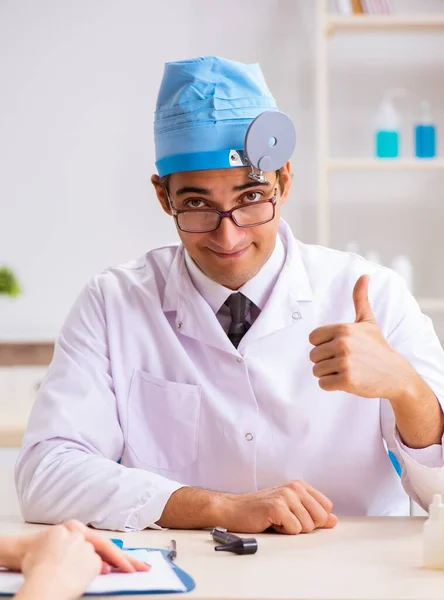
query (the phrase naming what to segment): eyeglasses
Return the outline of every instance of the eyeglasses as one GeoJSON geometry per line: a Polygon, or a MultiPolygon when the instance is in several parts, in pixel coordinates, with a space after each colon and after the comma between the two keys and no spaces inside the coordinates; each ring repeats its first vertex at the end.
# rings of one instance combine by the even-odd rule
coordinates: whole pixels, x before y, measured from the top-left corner
{"type": "Polygon", "coordinates": [[[184,232],[197,233],[203,233],[215,231],[219,226],[223,218],[230,218],[239,228],[248,228],[262,225],[273,220],[275,216],[275,210],[277,199],[277,188],[275,188],[273,197],[268,199],[250,203],[227,211],[220,211],[216,209],[200,209],[178,210],[173,207],[171,202],[168,198],[173,216],[180,230],[184,232]]]}

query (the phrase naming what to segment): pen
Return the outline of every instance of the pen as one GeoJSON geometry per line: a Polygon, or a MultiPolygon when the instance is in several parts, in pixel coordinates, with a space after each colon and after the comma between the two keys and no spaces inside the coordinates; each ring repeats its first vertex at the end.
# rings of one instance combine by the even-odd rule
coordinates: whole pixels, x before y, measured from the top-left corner
{"type": "Polygon", "coordinates": [[[167,556],[172,562],[177,556],[177,545],[175,540],[171,540],[169,545],[168,550],[167,556]]]}

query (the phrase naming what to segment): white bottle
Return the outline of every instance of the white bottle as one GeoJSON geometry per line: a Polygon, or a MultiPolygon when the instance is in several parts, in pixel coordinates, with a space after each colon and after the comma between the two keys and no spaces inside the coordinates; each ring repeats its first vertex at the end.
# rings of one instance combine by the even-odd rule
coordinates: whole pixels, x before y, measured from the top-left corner
{"type": "Polygon", "coordinates": [[[336,3],[336,9],[339,14],[353,14],[352,5],[350,0],[336,0],[335,5],[336,3]]]}
{"type": "Polygon", "coordinates": [[[424,553],[423,555],[424,567],[431,569],[444,569],[444,505],[440,494],[434,494],[432,503],[429,507],[429,517],[424,524],[423,547],[424,553]]]}
{"type": "Polygon", "coordinates": [[[359,255],[359,247],[357,243],[352,241],[353,242],[348,242],[345,247],[345,251],[349,253],[353,253],[354,254],[359,255]]]}
{"type": "Polygon", "coordinates": [[[405,96],[406,92],[401,88],[399,89],[390,89],[386,91],[378,108],[376,116],[375,129],[375,154],[377,158],[385,159],[396,158],[400,155],[400,132],[401,120],[399,112],[394,102],[394,99],[405,96]]]}
{"type": "Polygon", "coordinates": [[[377,265],[381,265],[381,259],[379,253],[375,251],[369,251],[365,257],[368,261],[377,265]]]}
{"type": "Polygon", "coordinates": [[[410,260],[407,256],[403,255],[399,255],[394,258],[391,264],[391,268],[404,278],[405,281],[410,292],[413,293],[413,266],[410,260]]]}

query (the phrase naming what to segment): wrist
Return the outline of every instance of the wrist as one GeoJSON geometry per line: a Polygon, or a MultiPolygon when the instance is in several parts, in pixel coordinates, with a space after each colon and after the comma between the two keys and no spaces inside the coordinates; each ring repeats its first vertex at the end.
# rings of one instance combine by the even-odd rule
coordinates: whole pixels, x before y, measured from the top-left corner
{"type": "Polygon", "coordinates": [[[0,538],[0,567],[4,567],[16,571],[20,570],[21,561],[24,555],[23,538],[18,538],[14,536],[6,536],[0,538]]]}
{"type": "Polygon", "coordinates": [[[223,527],[228,530],[232,530],[232,526],[237,516],[237,505],[236,501],[239,497],[239,494],[224,493],[215,498],[214,513],[215,517],[214,521],[214,525],[223,527]]]}
{"type": "Polygon", "coordinates": [[[163,527],[182,529],[199,529],[223,525],[224,513],[226,506],[225,499],[229,494],[196,488],[190,487],[183,487],[172,494],[169,499],[157,524],[163,527]]]}
{"type": "Polygon", "coordinates": [[[409,407],[415,405],[415,400],[418,396],[418,387],[425,384],[410,364],[404,357],[397,355],[397,360],[394,364],[393,371],[394,379],[387,391],[384,397],[388,399],[394,411],[405,410],[409,411],[409,407]]]}
{"type": "Polygon", "coordinates": [[[50,573],[44,574],[38,573],[34,573],[26,578],[24,583],[17,595],[16,595],[15,600],[72,600],[67,598],[65,598],[59,589],[57,589],[57,585],[50,573]]]}

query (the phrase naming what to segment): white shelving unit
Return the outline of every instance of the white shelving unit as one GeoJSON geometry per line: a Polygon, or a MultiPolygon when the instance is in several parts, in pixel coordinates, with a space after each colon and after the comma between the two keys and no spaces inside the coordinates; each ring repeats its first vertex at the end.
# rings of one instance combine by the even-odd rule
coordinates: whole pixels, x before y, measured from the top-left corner
{"type": "MultiPolygon", "coordinates": [[[[444,170],[444,158],[423,159],[407,158],[386,159],[349,157],[333,158],[330,153],[329,83],[328,47],[330,36],[336,33],[359,32],[381,30],[389,32],[394,31],[409,31],[444,30],[444,14],[386,15],[337,15],[329,13],[329,0],[317,0],[317,29],[316,33],[317,61],[316,83],[317,87],[317,115],[318,179],[317,202],[317,227],[316,236],[318,244],[328,246],[330,242],[330,202],[329,183],[330,175],[335,172],[377,172],[422,171],[426,172],[444,170]]],[[[444,312],[444,298],[417,298],[423,312],[444,312]]]]}
{"type": "MultiPolygon", "coordinates": [[[[326,14],[325,21],[325,33],[328,35],[337,31],[376,30],[382,30],[433,29],[438,30],[444,27],[444,15],[438,14],[393,15],[395,14],[387,15],[338,15],[326,14]]],[[[324,1],[324,11],[327,12],[327,7],[324,1]]]]}
{"type": "Polygon", "coordinates": [[[425,159],[405,158],[388,159],[366,158],[332,158],[327,160],[326,168],[328,172],[341,171],[388,171],[392,172],[403,171],[435,171],[444,170],[444,158],[425,159]]]}

